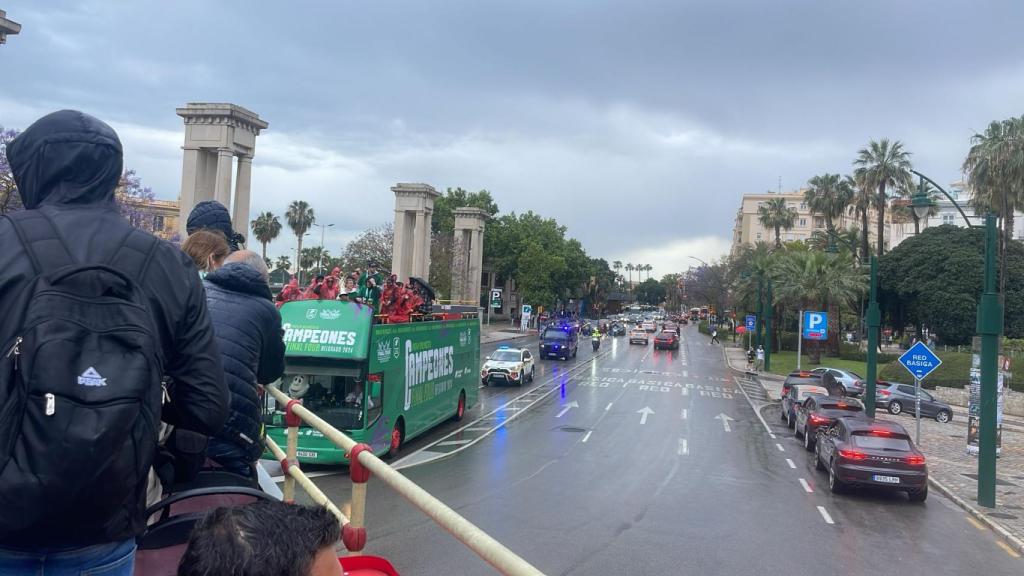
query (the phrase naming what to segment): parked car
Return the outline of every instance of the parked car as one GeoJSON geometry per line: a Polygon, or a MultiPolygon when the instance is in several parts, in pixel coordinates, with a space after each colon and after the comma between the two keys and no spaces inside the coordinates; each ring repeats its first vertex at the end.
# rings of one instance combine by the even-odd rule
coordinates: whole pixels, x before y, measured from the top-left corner
{"type": "Polygon", "coordinates": [[[855,416],[863,413],[864,407],[859,401],[851,398],[839,396],[822,396],[812,395],[796,407],[795,416],[795,436],[803,439],[805,449],[809,451],[813,449],[818,428],[830,426],[838,418],[848,416],[855,416]]]}
{"type": "Polygon", "coordinates": [[[782,419],[786,421],[788,427],[794,428],[796,420],[796,407],[804,402],[809,396],[813,394],[825,397],[828,393],[827,389],[819,385],[807,384],[794,384],[790,388],[786,395],[782,399],[782,419]]]}
{"type": "Polygon", "coordinates": [[[785,398],[790,388],[795,384],[807,384],[823,386],[821,375],[812,373],[809,371],[793,371],[786,377],[780,394],[780,398],[785,398]]]}
{"type": "Polygon", "coordinates": [[[914,445],[905,429],[897,423],[871,419],[845,417],[837,419],[833,425],[819,428],[815,446],[815,467],[828,473],[830,490],[834,493],[840,493],[849,487],[867,487],[905,491],[912,502],[924,502],[928,493],[928,474],[925,457],[914,445]]]}
{"type": "Polygon", "coordinates": [[[642,343],[646,346],[649,342],[649,333],[645,330],[639,328],[635,328],[629,331],[629,344],[642,343]]]}
{"type": "Polygon", "coordinates": [[[859,396],[863,394],[865,387],[864,380],[858,375],[850,371],[841,369],[826,367],[821,367],[811,370],[811,374],[819,374],[824,378],[825,374],[829,374],[833,378],[844,388],[846,396],[859,396]]]}
{"type": "Polygon", "coordinates": [[[655,336],[654,343],[654,349],[678,349],[680,344],[678,332],[672,330],[663,330],[655,336]]]}
{"type": "MultiPolygon", "coordinates": [[[[915,389],[913,385],[879,381],[877,385],[876,392],[876,406],[883,409],[887,409],[891,414],[896,415],[906,412],[914,415],[916,396],[915,389]]],[[[950,406],[946,403],[933,397],[928,391],[921,389],[921,417],[930,417],[941,423],[951,422],[953,413],[950,406]]]]}

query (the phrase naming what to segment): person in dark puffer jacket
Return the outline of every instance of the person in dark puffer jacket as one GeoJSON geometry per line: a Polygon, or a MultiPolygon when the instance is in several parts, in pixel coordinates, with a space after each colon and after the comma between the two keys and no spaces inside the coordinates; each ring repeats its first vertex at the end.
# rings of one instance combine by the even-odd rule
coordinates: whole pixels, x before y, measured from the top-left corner
{"type": "Polygon", "coordinates": [[[222,267],[208,274],[205,279],[208,306],[225,374],[225,380],[231,393],[229,418],[219,433],[211,437],[206,456],[228,471],[255,479],[254,463],[264,451],[261,402],[257,390],[257,384],[269,384],[280,378],[284,369],[284,345],[280,314],[273,303],[268,281],[268,272],[262,257],[250,251],[242,250],[230,254],[222,267]]]}

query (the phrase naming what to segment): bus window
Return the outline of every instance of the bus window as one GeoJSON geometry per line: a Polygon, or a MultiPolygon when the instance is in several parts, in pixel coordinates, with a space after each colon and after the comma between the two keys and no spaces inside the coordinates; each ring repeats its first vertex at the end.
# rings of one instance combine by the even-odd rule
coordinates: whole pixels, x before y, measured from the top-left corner
{"type": "Polygon", "coordinates": [[[372,424],[380,415],[382,411],[382,383],[379,379],[375,380],[371,379],[369,382],[369,388],[367,391],[367,425],[372,424]]]}
{"type": "MultiPolygon", "coordinates": [[[[346,376],[334,376],[299,374],[286,374],[282,381],[288,383],[287,392],[290,398],[303,400],[303,406],[312,411],[336,428],[343,430],[363,429],[364,425],[364,412],[363,407],[365,395],[362,379],[346,376]]],[[[371,409],[377,407],[379,412],[379,400],[371,405],[371,409]]]]}

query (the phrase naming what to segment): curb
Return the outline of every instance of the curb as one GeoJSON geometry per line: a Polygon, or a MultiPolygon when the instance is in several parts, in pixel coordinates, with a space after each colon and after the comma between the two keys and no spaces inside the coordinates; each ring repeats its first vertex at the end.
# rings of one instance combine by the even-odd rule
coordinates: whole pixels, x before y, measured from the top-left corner
{"type": "Polygon", "coordinates": [[[945,496],[952,501],[958,506],[985,525],[1002,538],[1002,540],[1018,553],[1024,555],[1024,540],[1016,536],[1000,524],[985,514],[957,495],[950,489],[929,474],[929,483],[940,491],[945,496]]]}

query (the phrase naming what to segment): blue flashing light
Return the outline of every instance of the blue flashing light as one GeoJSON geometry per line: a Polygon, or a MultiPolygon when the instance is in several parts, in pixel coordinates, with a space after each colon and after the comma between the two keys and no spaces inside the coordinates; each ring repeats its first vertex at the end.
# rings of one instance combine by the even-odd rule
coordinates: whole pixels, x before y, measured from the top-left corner
{"type": "Polygon", "coordinates": [[[506,344],[502,344],[498,346],[498,349],[506,349],[510,348],[510,345],[506,344]]]}

